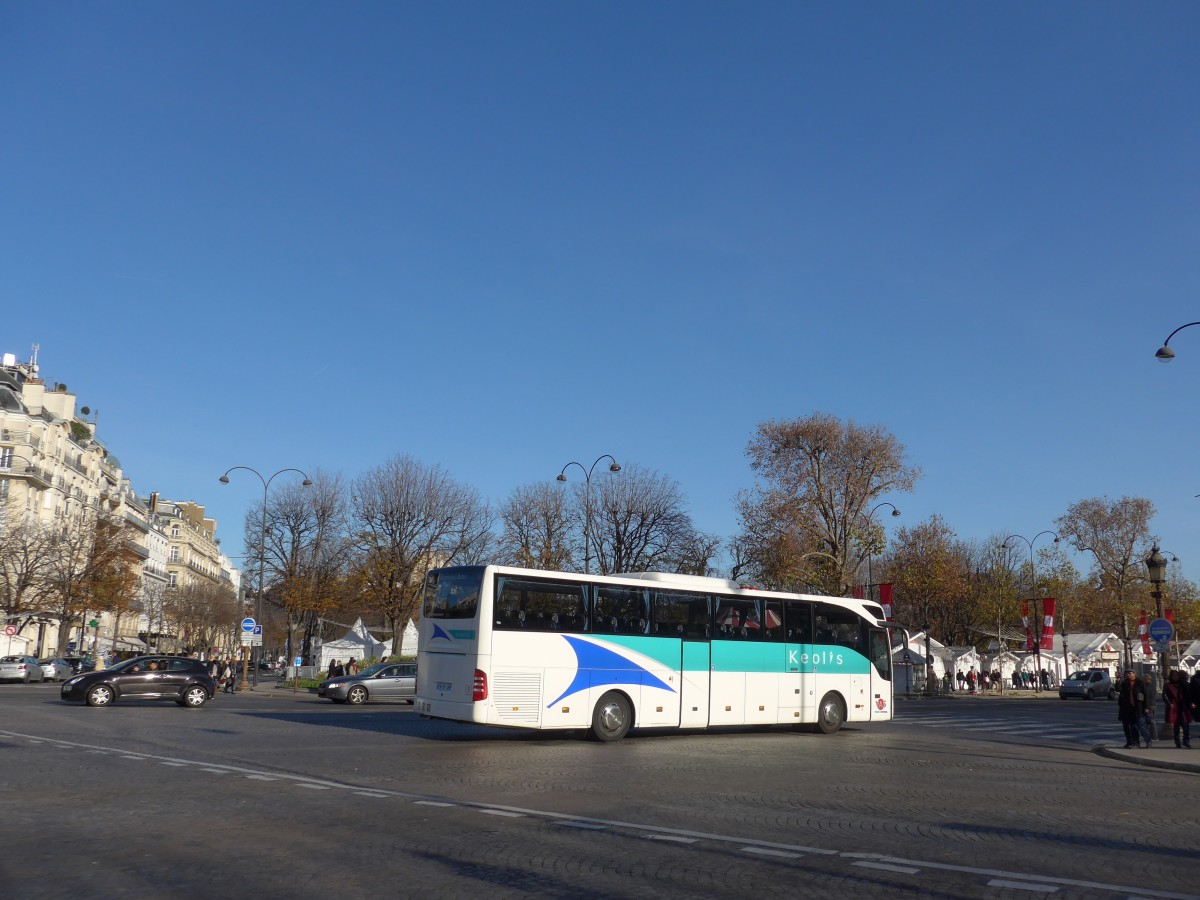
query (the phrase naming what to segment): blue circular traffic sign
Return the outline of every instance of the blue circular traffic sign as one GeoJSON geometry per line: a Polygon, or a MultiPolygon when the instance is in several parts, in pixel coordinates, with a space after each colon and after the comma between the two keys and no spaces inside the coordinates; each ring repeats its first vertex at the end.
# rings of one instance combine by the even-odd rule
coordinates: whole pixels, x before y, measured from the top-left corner
{"type": "Polygon", "coordinates": [[[1156,618],[1149,623],[1148,634],[1151,641],[1158,643],[1164,643],[1168,642],[1172,639],[1174,630],[1171,622],[1164,618],[1156,618]]]}
{"type": "Polygon", "coordinates": [[[251,617],[245,617],[241,623],[241,628],[243,632],[249,633],[253,633],[255,629],[256,623],[255,619],[251,617]]]}

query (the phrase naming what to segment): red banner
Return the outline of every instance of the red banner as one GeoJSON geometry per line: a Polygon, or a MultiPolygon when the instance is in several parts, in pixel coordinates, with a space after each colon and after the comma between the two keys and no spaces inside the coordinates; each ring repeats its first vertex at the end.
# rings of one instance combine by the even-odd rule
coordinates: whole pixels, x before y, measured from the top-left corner
{"type": "Polygon", "coordinates": [[[1152,653],[1148,632],[1148,616],[1147,611],[1142,609],[1138,627],[1138,634],[1141,639],[1143,654],[1149,657],[1152,653]]]}
{"type": "Polygon", "coordinates": [[[884,583],[879,585],[879,598],[885,614],[885,618],[889,621],[893,621],[893,608],[892,604],[893,594],[893,583],[884,583]]]}
{"type": "Polygon", "coordinates": [[[1034,648],[1034,640],[1029,618],[1029,601],[1022,601],[1021,612],[1021,618],[1025,629],[1026,637],[1026,652],[1032,652],[1034,648]]]}
{"type": "Polygon", "coordinates": [[[1054,617],[1056,602],[1054,598],[1044,598],[1042,602],[1043,604],[1043,622],[1040,643],[1040,650],[1053,650],[1054,623],[1054,617]]]}
{"type": "Polygon", "coordinates": [[[866,595],[865,587],[862,585],[853,585],[851,594],[852,598],[861,600],[865,599],[866,595]]]}

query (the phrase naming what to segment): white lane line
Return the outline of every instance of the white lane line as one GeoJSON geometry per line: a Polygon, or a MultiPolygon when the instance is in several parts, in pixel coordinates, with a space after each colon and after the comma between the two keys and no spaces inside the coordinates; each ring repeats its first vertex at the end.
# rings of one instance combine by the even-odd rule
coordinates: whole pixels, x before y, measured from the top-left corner
{"type": "Polygon", "coordinates": [[[766,856],[791,859],[799,858],[804,854],[783,851],[760,847],[746,846],[740,848],[740,852],[748,853],[766,856]]]}
{"type": "Polygon", "coordinates": [[[308,789],[317,790],[330,790],[328,786],[303,782],[296,782],[295,786],[308,789]]]}
{"type": "Polygon", "coordinates": [[[254,774],[244,776],[248,779],[268,782],[272,782],[278,780],[278,779],[269,776],[254,774]]]}
{"type": "Polygon", "coordinates": [[[698,839],[678,836],[674,835],[656,834],[642,834],[641,837],[645,839],[652,840],[672,842],[684,844],[693,844],[698,842],[698,839]]]}
{"type": "Polygon", "coordinates": [[[519,817],[525,817],[525,814],[499,809],[484,808],[479,810],[480,813],[504,817],[516,818],[519,817]]]}
{"type": "Polygon", "coordinates": [[[1027,882],[1022,882],[1004,879],[991,879],[988,883],[988,887],[994,887],[1028,891],[1042,893],[1052,893],[1057,892],[1058,887],[1053,885],[1027,882]]]}
{"type": "Polygon", "coordinates": [[[876,862],[863,860],[852,863],[852,866],[875,869],[903,874],[916,874],[920,872],[920,869],[915,867],[876,862]]]}
{"type": "Polygon", "coordinates": [[[387,798],[389,795],[371,791],[355,791],[355,793],[360,796],[375,798],[387,798]]]}
{"type": "Polygon", "coordinates": [[[424,800],[415,800],[413,805],[422,805],[434,807],[440,807],[447,808],[457,806],[453,803],[436,801],[424,800]]]}
{"type": "Polygon", "coordinates": [[[201,767],[201,770],[207,772],[215,774],[229,774],[228,770],[213,768],[201,767]]]}
{"type": "Polygon", "coordinates": [[[180,762],[160,760],[160,764],[165,766],[176,767],[185,767],[189,764],[180,762]]]}
{"type": "Polygon", "coordinates": [[[606,830],[607,826],[583,822],[569,821],[558,821],[553,823],[554,824],[566,827],[570,827],[588,830],[606,830]]]}

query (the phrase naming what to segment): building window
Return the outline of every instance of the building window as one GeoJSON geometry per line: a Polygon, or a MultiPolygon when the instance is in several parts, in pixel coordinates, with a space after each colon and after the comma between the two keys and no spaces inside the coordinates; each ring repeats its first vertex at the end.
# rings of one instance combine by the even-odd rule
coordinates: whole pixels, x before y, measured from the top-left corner
{"type": "Polygon", "coordinates": [[[0,468],[8,469],[12,467],[13,453],[13,448],[0,448],[0,468]]]}
{"type": "Polygon", "coordinates": [[[172,525],[171,530],[171,537],[178,537],[180,532],[180,528],[178,524],[172,525]]]}
{"type": "Polygon", "coordinates": [[[169,562],[178,562],[180,558],[179,550],[179,546],[171,546],[169,554],[169,562]]]}
{"type": "Polygon", "coordinates": [[[7,501],[9,497],[9,490],[10,480],[6,478],[1,480],[0,481],[0,501],[7,501]]]}
{"type": "Polygon", "coordinates": [[[177,573],[168,573],[168,586],[173,588],[177,586],[177,573]]]}

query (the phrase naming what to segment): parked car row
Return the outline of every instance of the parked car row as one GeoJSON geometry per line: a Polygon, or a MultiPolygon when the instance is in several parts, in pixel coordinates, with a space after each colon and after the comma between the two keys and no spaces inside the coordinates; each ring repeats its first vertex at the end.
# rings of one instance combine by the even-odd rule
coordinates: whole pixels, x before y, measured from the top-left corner
{"type": "Polygon", "coordinates": [[[0,658],[0,681],[19,681],[27,684],[35,681],[41,683],[44,679],[43,669],[37,658],[33,656],[11,655],[0,658]]]}

